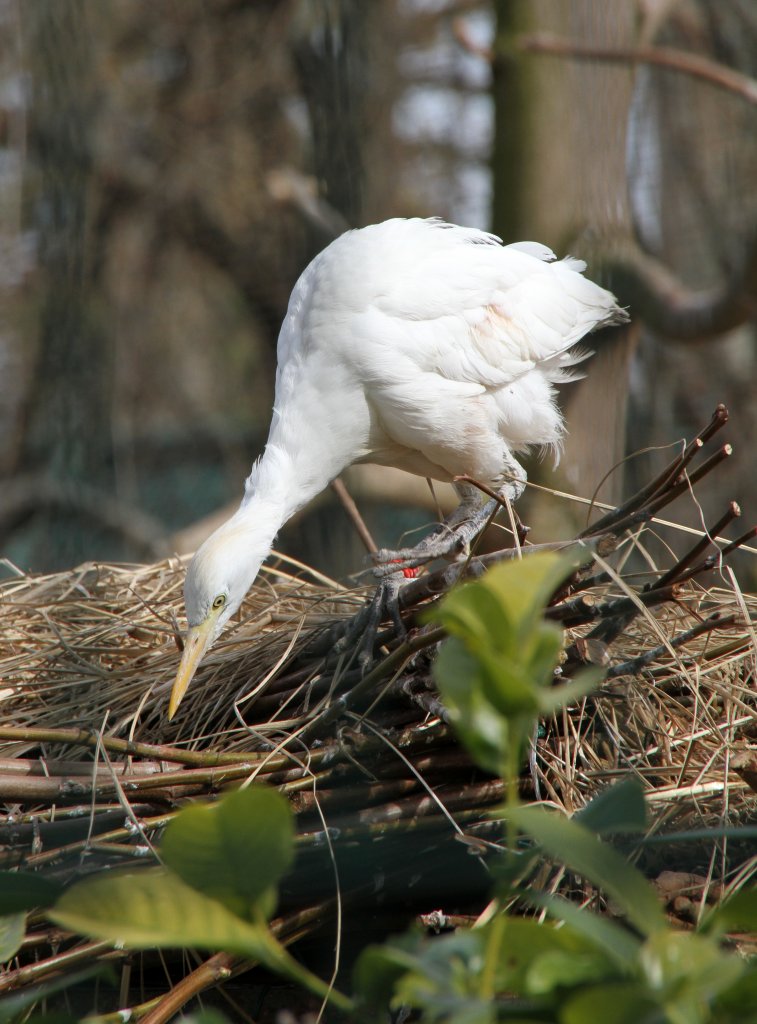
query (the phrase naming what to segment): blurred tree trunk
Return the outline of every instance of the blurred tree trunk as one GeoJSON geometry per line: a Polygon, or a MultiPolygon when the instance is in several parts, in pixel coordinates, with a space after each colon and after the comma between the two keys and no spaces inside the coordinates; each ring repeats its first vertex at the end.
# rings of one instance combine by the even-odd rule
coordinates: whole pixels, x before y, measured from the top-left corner
{"type": "MultiPolygon", "coordinates": [[[[601,252],[605,242],[629,231],[625,165],[625,132],[632,85],[632,69],[535,57],[517,51],[518,36],[543,30],[587,44],[630,45],[634,29],[634,5],[603,0],[496,0],[497,32],[494,72],[495,134],[493,153],[493,229],[507,240],[530,238],[547,243],[560,255],[571,252],[589,262],[589,275],[597,278],[597,267],[592,268],[592,254],[601,252]]],[[[629,361],[634,345],[634,329],[604,333],[596,342],[597,353],[589,363],[587,380],[565,387],[562,399],[569,430],[561,469],[568,489],[590,496],[603,475],[624,456],[629,361]]],[[[622,491],[622,472],[616,472],[599,496],[608,501],[617,501],[622,491]]]]}
{"type": "Polygon", "coordinates": [[[363,104],[366,87],[366,31],[370,16],[369,6],[346,0],[323,0],[307,6],[307,17],[301,13],[298,33],[293,48],[303,96],[307,104],[311,131],[313,173],[319,182],[324,198],[344,219],[346,227],[358,227],[363,203],[363,167],[361,137],[365,130],[363,104]]]}
{"type": "Polygon", "coordinates": [[[28,0],[22,6],[23,28],[32,93],[29,124],[29,160],[25,199],[26,220],[37,239],[38,277],[30,299],[38,324],[32,381],[26,404],[24,434],[17,471],[28,481],[28,500],[17,508],[17,518],[27,518],[27,563],[41,569],[63,566],[97,555],[96,529],[67,508],[66,495],[80,483],[110,492],[112,484],[111,405],[111,362],[105,334],[98,329],[91,296],[93,269],[89,244],[92,156],[90,143],[95,95],[90,29],[85,0],[28,0]],[[50,481],[60,486],[61,501],[50,505],[50,481]],[[34,509],[44,491],[49,507],[34,509]],[[35,479],[47,482],[36,499],[35,479]]]}

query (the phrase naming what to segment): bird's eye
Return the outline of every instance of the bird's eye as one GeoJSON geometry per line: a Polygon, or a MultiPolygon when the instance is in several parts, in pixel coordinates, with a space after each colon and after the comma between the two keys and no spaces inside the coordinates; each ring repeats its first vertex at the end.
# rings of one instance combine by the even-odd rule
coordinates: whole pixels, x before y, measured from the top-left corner
{"type": "Polygon", "coordinates": [[[212,608],[215,610],[219,610],[225,605],[226,601],[226,597],[224,594],[220,594],[216,596],[212,603],[212,608]]]}

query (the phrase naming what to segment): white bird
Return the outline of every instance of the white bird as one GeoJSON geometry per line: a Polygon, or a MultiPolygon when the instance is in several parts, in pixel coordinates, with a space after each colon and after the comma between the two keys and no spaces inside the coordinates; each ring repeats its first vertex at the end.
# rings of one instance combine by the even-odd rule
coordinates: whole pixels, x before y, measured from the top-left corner
{"type": "MultiPolygon", "coordinates": [[[[394,219],[343,234],[312,260],[295,285],[278,341],[278,364],[272,422],[265,450],[251,470],[239,510],[201,545],[188,568],[184,592],[189,631],[168,707],[172,718],[204,654],[239,607],[282,525],[349,465],[358,462],[382,463],[445,482],[467,474],[514,501],[522,493],[527,475],[514,456],[538,445],[558,450],[564,430],[553,384],[573,378],[570,367],[586,356],[573,348],[589,331],[628,319],[612,294],[582,276],[585,263],[569,257],[558,262],[548,247],[528,241],[504,246],[495,235],[433,219],[394,219]]],[[[415,565],[466,544],[485,522],[488,512],[477,488],[457,483],[461,505],[431,537],[410,551],[378,553],[415,565]]]]}

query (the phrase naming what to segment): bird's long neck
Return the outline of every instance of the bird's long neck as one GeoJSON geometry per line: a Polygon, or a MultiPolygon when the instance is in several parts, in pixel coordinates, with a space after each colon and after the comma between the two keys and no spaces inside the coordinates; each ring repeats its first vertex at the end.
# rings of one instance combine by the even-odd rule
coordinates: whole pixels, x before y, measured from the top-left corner
{"type": "MultiPolygon", "coordinates": [[[[255,464],[245,484],[245,495],[235,517],[244,522],[254,522],[257,535],[268,537],[271,544],[279,530],[290,517],[327,486],[330,481],[342,467],[332,467],[326,459],[305,458],[297,450],[292,454],[270,437],[263,454],[255,464]]],[[[304,438],[302,446],[307,446],[304,438]]]]}

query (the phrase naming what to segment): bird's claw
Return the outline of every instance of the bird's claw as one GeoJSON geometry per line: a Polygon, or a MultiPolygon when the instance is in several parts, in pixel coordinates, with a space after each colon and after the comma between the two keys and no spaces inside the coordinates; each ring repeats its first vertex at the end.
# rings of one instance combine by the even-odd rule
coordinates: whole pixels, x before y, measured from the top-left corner
{"type": "Polygon", "coordinates": [[[348,625],[346,632],[336,645],[338,650],[347,650],[357,642],[357,663],[364,674],[374,662],[374,650],[381,622],[387,618],[391,620],[397,635],[401,638],[407,634],[407,630],[402,619],[399,604],[399,593],[405,581],[403,570],[394,567],[389,574],[382,576],[372,598],[348,625]]]}

